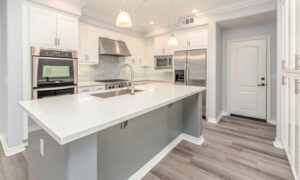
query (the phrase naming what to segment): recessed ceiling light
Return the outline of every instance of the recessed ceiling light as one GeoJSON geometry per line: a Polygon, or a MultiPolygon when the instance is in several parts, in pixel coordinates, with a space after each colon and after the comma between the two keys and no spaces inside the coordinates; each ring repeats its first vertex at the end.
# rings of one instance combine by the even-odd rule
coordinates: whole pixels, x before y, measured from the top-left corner
{"type": "Polygon", "coordinates": [[[192,13],[197,13],[198,11],[198,9],[194,9],[193,8],[192,13]]]}
{"type": "Polygon", "coordinates": [[[153,25],[154,23],[154,21],[149,21],[148,24],[153,25]]]}

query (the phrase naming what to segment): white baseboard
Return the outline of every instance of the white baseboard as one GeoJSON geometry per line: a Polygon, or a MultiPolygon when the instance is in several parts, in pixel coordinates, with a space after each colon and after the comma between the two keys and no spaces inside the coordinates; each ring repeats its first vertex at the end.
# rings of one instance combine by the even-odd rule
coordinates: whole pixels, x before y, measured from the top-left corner
{"type": "Polygon", "coordinates": [[[277,125],[276,124],[277,121],[275,119],[271,119],[267,122],[273,125],[277,125]]]}
{"type": "Polygon", "coordinates": [[[5,156],[10,156],[24,151],[25,149],[25,148],[24,144],[11,148],[8,147],[6,140],[3,135],[0,135],[0,140],[2,144],[3,149],[5,154],[5,156]]]}
{"type": "Polygon", "coordinates": [[[219,122],[223,116],[227,116],[230,114],[228,112],[224,111],[223,111],[215,118],[209,117],[208,116],[207,121],[211,123],[215,123],[215,124],[219,122]]]}
{"type": "Polygon", "coordinates": [[[201,137],[197,138],[196,137],[185,134],[181,134],[182,138],[182,139],[187,141],[198,145],[202,145],[204,143],[204,139],[203,134],[201,137]]]}
{"type": "Polygon", "coordinates": [[[201,145],[204,141],[203,135],[199,138],[194,137],[186,134],[181,134],[170,143],[161,151],[157,154],[141,168],[128,179],[129,180],[136,180],[141,179],[157,164],[173,149],[183,140],[185,140],[194,143],[198,145],[201,145]]]}
{"type": "Polygon", "coordinates": [[[285,149],[284,148],[282,141],[281,141],[276,138],[274,142],[273,143],[274,147],[281,149],[285,149]]]}

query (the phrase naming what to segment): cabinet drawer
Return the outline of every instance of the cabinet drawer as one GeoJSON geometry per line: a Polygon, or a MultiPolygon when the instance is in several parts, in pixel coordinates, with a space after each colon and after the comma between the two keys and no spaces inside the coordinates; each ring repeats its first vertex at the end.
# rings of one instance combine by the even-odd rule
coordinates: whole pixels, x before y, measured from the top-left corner
{"type": "Polygon", "coordinates": [[[94,91],[98,91],[105,90],[105,86],[90,86],[88,87],[80,87],[78,88],[78,92],[79,94],[84,93],[93,92],[94,91]]]}

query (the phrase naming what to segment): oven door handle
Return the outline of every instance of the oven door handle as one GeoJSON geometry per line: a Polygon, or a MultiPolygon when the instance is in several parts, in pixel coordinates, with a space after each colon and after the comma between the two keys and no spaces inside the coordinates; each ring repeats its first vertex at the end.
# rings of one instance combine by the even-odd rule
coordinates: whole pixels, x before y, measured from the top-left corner
{"type": "Polygon", "coordinates": [[[57,87],[45,88],[33,89],[33,90],[38,92],[41,91],[45,91],[56,90],[60,90],[72,88],[76,88],[78,86],[74,85],[71,85],[73,86],[69,86],[57,87]]]}
{"type": "Polygon", "coordinates": [[[64,60],[77,61],[77,58],[69,58],[55,57],[47,57],[33,56],[34,59],[45,59],[60,60],[64,60]]]}

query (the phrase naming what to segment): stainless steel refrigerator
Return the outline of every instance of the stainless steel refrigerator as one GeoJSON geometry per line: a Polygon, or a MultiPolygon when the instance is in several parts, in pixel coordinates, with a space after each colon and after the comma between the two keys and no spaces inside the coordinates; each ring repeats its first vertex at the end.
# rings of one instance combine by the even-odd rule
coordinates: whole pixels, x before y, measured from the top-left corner
{"type": "MultiPolygon", "coordinates": [[[[206,66],[207,54],[206,49],[198,49],[196,50],[178,51],[174,52],[174,83],[177,84],[187,85],[194,86],[206,86],[206,66]]],[[[204,91],[203,98],[203,115],[205,118],[206,114],[206,94],[204,91]]]]}

